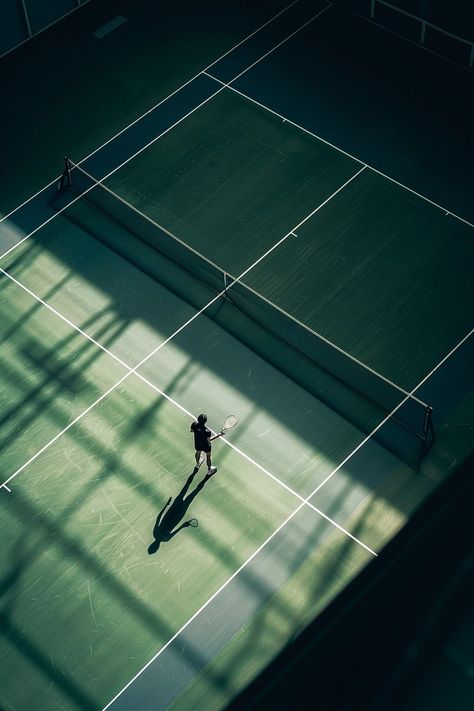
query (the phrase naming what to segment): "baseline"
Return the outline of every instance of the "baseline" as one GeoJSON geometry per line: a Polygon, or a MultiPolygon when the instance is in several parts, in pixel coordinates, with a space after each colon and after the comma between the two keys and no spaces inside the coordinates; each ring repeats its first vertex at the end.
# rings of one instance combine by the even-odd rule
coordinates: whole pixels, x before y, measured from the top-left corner
{"type": "Polygon", "coordinates": [[[378,174],[382,177],[396,184],[400,187],[408,191],[442,211],[448,216],[449,215],[471,227],[474,228],[474,224],[425,196],[400,182],[376,168],[356,157],[334,144],[330,142],[308,129],[274,110],[243,92],[230,85],[237,77],[226,83],[217,78],[205,70],[203,73],[214,81],[230,90],[256,105],[295,127],[325,144],[378,174]]]}
{"type": "MultiPolygon", "coordinates": [[[[200,86],[200,80],[209,80],[213,83],[213,78],[208,76],[204,69],[176,90],[170,95],[90,154],[77,163],[79,165],[86,164],[89,170],[107,171],[99,179],[106,180],[135,158],[222,91],[224,86],[209,94],[209,86],[200,86]],[[129,135],[124,133],[136,130],[141,133],[147,121],[154,120],[153,114],[159,106],[175,97],[185,87],[192,86],[194,82],[196,87],[197,99],[192,97],[192,108],[185,101],[184,114],[179,110],[179,118],[158,132],[152,131],[153,138],[149,140],[136,151],[129,155],[129,135]],[[110,155],[101,156],[103,149],[113,143],[122,155],[119,164],[115,163],[117,157],[114,150],[110,155]],[[122,157],[127,154],[127,158],[122,157]],[[196,99],[199,103],[195,104],[196,99]]],[[[33,215],[26,214],[23,218],[26,223],[25,229],[21,225],[22,218],[20,212],[23,206],[29,205],[31,198],[6,216],[0,219],[0,236],[2,231],[2,222],[9,216],[20,211],[19,225],[12,231],[8,224],[4,230],[7,243],[12,240],[14,244],[0,255],[0,259],[10,253],[17,247],[56,217],[62,210],[52,214],[46,198],[46,204],[40,203],[34,206],[33,215]],[[21,238],[17,240],[16,230],[28,232],[21,238]],[[35,211],[39,211],[41,222],[38,226],[38,217],[35,211]],[[31,228],[31,222],[35,225],[35,229],[31,228]],[[10,231],[15,232],[11,238],[10,231]]],[[[305,27],[322,12],[318,12],[281,41],[273,48],[266,52],[264,56],[268,55],[305,27]]],[[[43,193],[47,196],[55,191],[54,184],[60,179],[59,177],[35,195],[38,196],[43,193]]],[[[238,75],[241,76],[259,61],[258,59],[238,75]]],[[[282,11],[266,23],[267,25],[283,12],[282,11]]],[[[253,33],[254,34],[266,25],[264,25],[253,33]]],[[[74,199],[67,204],[73,204],[74,199]]],[[[219,59],[209,66],[213,66],[219,59]]],[[[147,132],[150,136],[150,127],[147,132]]],[[[163,120],[160,115],[159,122],[163,120]]],[[[175,106],[172,111],[177,111],[175,106]]]]}
{"type": "MultiPolygon", "coordinates": [[[[177,88],[166,97],[157,103],[121,130],[82,159],[82,161],[86,161],[132,127],[189,84],[199,77],[203,70],[196,74],[177,88]]],[[[205,69],[209,69],[221,60],[275,20],[301,0],[294,0],[252,32],[210,64],[205,69]]],[[[0,216],[0,223],[5,220],[21,208],[38,196],[44,191],[57,183],[61,176],[57,175],[51,181],[4,216],[0,216]]]]}

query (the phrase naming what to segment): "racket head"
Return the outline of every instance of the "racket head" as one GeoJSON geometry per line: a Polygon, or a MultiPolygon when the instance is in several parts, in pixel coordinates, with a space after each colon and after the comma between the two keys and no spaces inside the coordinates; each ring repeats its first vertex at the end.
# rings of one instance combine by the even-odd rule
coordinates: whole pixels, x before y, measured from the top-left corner
{"type": "Polygon", "coordinates": [[[222,432],[226,432],[230,429],[236,426],[238,422],[238,419],[236,415],[228,415],[225,420],[221,430],[222,432]]]}
{"type": "Polygon", "coordinates": [[[198,520],[196,518],[192,518],[189,522],[189,525],[192,527],[197,527],[198,525],[198,520]]]}

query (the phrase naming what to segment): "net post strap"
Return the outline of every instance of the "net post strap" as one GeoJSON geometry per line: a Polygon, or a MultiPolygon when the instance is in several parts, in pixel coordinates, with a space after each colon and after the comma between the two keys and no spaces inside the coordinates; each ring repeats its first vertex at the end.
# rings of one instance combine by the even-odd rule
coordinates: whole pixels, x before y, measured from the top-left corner
{"type": "Polygon", "coordinates": [[[64,186],[69,187],[72,185],[71,170],[71,163],[69,158],[65,156],[64,161],[64,169],[61,176],[58,186],[58,190],[63,190],[64,186]]]}
{"type": "Polygon", "coordinates": [[[424,421],[423,425],[424,445],[424,451],[426,452],[431,447],[435,440],[435,434],[434,427],[432,419],[433,408],[428,405],[426,409],[424,421]]]}

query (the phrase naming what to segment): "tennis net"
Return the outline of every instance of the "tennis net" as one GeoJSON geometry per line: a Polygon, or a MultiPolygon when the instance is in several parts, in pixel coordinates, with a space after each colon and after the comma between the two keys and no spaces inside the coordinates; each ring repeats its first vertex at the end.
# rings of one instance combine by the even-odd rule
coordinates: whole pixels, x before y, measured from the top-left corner
{"type": "Polygon", "coordinates": [[[78,165],[68,161],[64,181],[79,197],[106,215],[123,229],[109,231],[99,237],[109,247],[197,309],[205,309],[206,315],[298,384],[368,435],[390,416],[374,435],[374,439],[412,466],[418,463],[434,438],[430,406],[383,377],[345,352],[209,260],[112,191],[78,165]]]}

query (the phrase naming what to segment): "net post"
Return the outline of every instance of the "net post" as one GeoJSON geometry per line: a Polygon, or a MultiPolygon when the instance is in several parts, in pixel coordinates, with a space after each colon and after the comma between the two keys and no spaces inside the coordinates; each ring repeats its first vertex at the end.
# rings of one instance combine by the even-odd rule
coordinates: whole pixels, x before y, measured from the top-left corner
{"type": "Polygon", "coordinates": [[[231,275],[227,275],[227,273],[223,270],[223,284],[224,286],[222,294],[222,299],[231,303],[231,304],[235,304],[233,300],[229,294],[229,288],[233,286],[236,283],[234,279],[231,275]],[[231,283],[228,285],[228,276],[230,276],[231,283]]]}
{"type": "Polygon", "coordinates": [[[229,292],[230,287],[236,283],[233,276],[223,271],[222,274],[224,281],[224,288],[222,291],[222,296],[223,300],[235,305],[233,300],[230,295],[229,292]],[[227,283],[227,277],[230,277],[230,284],[227,283]]]}
{"type": "Polygon", "coordinates": [[[426,24],[423,20],[422,23],[420,37],[420,43],[423,44],[425,43],[426,25],[426,24]]]}
{"type": "Polygon", "coordinates": [[[424,422],[423,426],[424,444],[424,452],[426,453],[433,443],[435,439],[434,426],[433,427],[432,416],[433,408],[428,405],[425,412],[424,422]]]}
{"type": "Polygon", "coordinates": [[[69,158],[65,156],[64,161],[64,169],[61,176],[58,186],[58,190],[62,190],[65,184],[69,188],[72,184],[71,173],[71,164],[69,158]]]}

